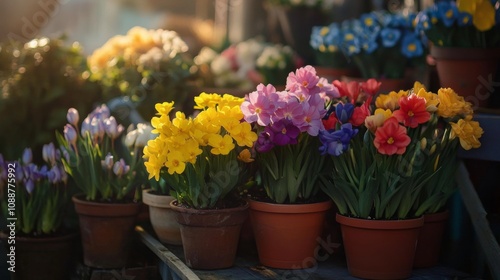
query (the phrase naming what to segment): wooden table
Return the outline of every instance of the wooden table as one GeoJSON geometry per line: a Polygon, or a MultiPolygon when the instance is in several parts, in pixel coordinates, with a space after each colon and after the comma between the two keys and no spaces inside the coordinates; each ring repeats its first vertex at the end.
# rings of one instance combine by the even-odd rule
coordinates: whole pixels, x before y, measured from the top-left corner
{"type": "MultiPolygon", "coordinates": [[[[342,252],[334,252],[329,258],[323,261],[317,262],[317,265],[309,269],[297,270],[287,270],[267,268],[259,264],[255,249],[251,245],[246,248],[245,252],[239,251],[234,266],[228,269],[214,270],[194,270],[187,267],[183,261],[183,255],[182,246],[165,245],[159,242],[150,229],[145,226],[137,226],[136,231],[139,235],[141,240],[160,260],[159,264],[162,280],[172,279],[195,280],[199,279],[206,280],[243,280],[280,279],[309,280],[324,279],[353,280],[360,279],[349,275],[342,252]]],[[[425,269],[414,269],[413,273],[410,279],[419,280],[476,279],[465,273],[450,268],[439,266],[425,269]]]]}

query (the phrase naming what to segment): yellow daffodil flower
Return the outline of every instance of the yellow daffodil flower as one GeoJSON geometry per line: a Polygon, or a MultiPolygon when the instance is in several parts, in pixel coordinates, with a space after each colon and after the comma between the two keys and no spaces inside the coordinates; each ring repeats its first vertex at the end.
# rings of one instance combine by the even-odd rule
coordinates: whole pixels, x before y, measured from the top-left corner
{"type": "Polygon", "coordinates": [[[237,159],[243,162],[248,163],[253,162],[254,160],[251,156],[249,149],[245,149],[241,151],[238,156],[237,159]]]}
{"type": "Polygon", "coordinates": [[[461,119],[456,123],[450,122],[452,129],[451,139],[458,137],[460,141],[461,146],[466,150],[470,150],[472,148],[478,148],[482,145],[479,140],[483,133],[483,129],[479,125],[478,121],[473,121],[471,118],[461,119]]]}
{"type": "Polygon", "coordinates": [[[235,148],[232,137],[228,135],[226,135],[222,136],[218,134],[214,134],[209,137],[208,142],[211,147],[212,145],[211,153],[215,155],[225,155],[229,154],[229,152],[235,148]]]}

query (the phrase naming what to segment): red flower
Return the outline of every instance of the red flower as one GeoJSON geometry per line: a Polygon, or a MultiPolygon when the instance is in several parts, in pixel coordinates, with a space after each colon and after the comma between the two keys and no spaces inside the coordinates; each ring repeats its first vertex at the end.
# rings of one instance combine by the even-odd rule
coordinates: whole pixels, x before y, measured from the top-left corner
{"type": "Polygon", "coordinates": [[[426,109],[426,100],[414,94],[410,94],[412,95],[400,98],[398,102],[400,107],[398,110],[394,111],[393,116],[397,118],[398,121],[403,123],[404,125],[415,129],[418,125],[429,121],[431,115],[426,109]]]}
{"type": "Polygon", "coordinates": [[[359,126],[365,122],[366,117],[370,115],[370,112],[368,107],[368,103],[364,103],[363,105],[359,107],[355,107],[352,115],[350,120],[348,121],[354,126],[359,126]]]}
{"type": "Polygon", "coordinates": [[[335,112],[332,112],[327,120],[322,120],[324,126],[326,130],[333,129],[335,128],[338,121],[337,117],[336,116],[335,112]]]}
{"type": "Polygon", "coordinates": [[[406,147],[408,146],[411,141],[410,137],[407,135],[406,130],[404,126],[400,125],[397,119],[393,117],[391,117],[384,122],[383,126],[378,128],[375,134],[374,145],[377,149],[379,153],[387,155],[402,154],[406,151],[406,147]]]}
{"type": "Polygon", "coordinates": [[[344,82],[338,80],[334,80],[332,83],[338,90],[341,97],[348,96],[347,84],[344,82]]]}
{"type": "Polygon", "coordinates": [[[365,82],[361,83],[361,86],[362,90],[371,96],[374,96],[379,91],[381,84],[381,82],[379,82],[375,79],[374,78],[370,78],[365,82]]]}
{"type": "Polygon", "coordinates": [[[352,104],[355,104],[359,96],[361,87],[360,88],[360,83],[355,81],[345,82],[343,82],[336,80],[331,83],[338,89],[338,90],[341,97],[345,97],[344,96],[349,98],[352,104]]]}

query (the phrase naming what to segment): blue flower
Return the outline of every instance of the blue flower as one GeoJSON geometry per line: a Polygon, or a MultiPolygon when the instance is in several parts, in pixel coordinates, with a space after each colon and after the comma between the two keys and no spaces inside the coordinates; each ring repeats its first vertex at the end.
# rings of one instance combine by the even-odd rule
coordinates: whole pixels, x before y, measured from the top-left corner
{"type": "Polygon", "coordinates": [[[468,26],[472,25],[473,22],[472,15],[466,12],[460,12],[459,10],[457,17],[457,24],[460,26],[468,26]]]}
{"type": "Polygon", "coordinates": [[[321,26],[314,26],[311,31],[310,44],[311,47],[316,50],[320,48],[320,47],[323,43],[323,38],[321,35],[321,30],[326,27],[321,26]]]}
{"type": "Polygon", "coordinates": [[[362,43],[362,48],[366,53],[370,54],[374,52],[378,47],[378,44],[376,40],[374,39],[370,39],[365,41],[362,43]]]}
{"type": "Polygon", "coordinates": [[[423,48],[422,43],[419,39],[415,33],[411,33],[409,32],[404,35],[402,40],[401,51],[405,56],[409,58],[421,56],[423,53],[423,48]]]}
{"type": "Polygon", "coordinates": [[[420,12],[415,19],[416,24],[415,29],[416,32],[418,33],[422,33],[426,30],[430,29],[433,24],[431,21],[430,17],[427,13],[423,12],[420,12]]]}
{"type": "Polygon", "coordinates": [[[383,28],[381,32],[382,45],[385,47],[392,47],[396,45],[401,36],[401,32],[399,29],[391,28],[383,28]]]}
{"type": "Polygon", "coordinates": [[[349,149],[349,144],[352,138],[358,133],[358,129],[353,129],[351,123],[343,124],[339,130],[320,131],[319,136],[322,145],[319,150],[323,156],[327,154],[331,155],[338,156],[349,149]]]}
{"type": "Polygon", "coordinates": [[[454,2],[445,1],[441,1],[441,2],[436,3],[438,16],[446,27],[449,27],[453,25],[456,19],[458,14],[458,10],[454,2]]]}
{"type": "Polygon", "coordinates": [[[361,49],[360,50],[360,45],[359,38],[352,32],[347,32],[343,34],[343,38],[341,48],[343,52],[350,56],[359,53],[361,49]]]}
{"type": "Polygon", "coordinates": [[[368,13],[361,15],[360,20],[361,24],[368,29],[371,29],[378,25],[378,21],[377,18],[374,13],[368,13]]]}
{"type": "Polygon", "coordinates": [[[344,124],[348,122],[352,115],[354,111],[354,105],[350,103],[342,104],[344,103],[337,103],[335,107],[335,112],[336,116],[340,123],[344,124]]]}

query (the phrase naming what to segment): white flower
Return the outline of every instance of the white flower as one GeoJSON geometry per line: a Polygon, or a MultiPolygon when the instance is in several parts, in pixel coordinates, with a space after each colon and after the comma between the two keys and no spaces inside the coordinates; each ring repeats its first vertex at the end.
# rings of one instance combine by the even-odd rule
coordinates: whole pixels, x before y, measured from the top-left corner
{"type": "Polygon", "coordinates": [[[137,126],[137,137],[135,141],[135,147],[137,148],[141,148],[145,147],[148,141],[154,139],[157,135],[152,133],[153,128],[149,125],[147,124],[139,123],[137,126]]]}
{"type": "Polygon", "coordinates": [[[218,56],[212,61],[211,65],[211,69],[214,74],[214,75],[218,76],[224,73],[232,71],[231,70],[231,62],[227,57],[223,56],[218,56]]]}
{"type": "Polygon", "coordinates": [[[194,59],[195,64],[199,65],[206,64],[210,64],[218,55],[218,53],[214,50],[211,48],[206,46],[202,48],[199,53],[194,59]]]}

